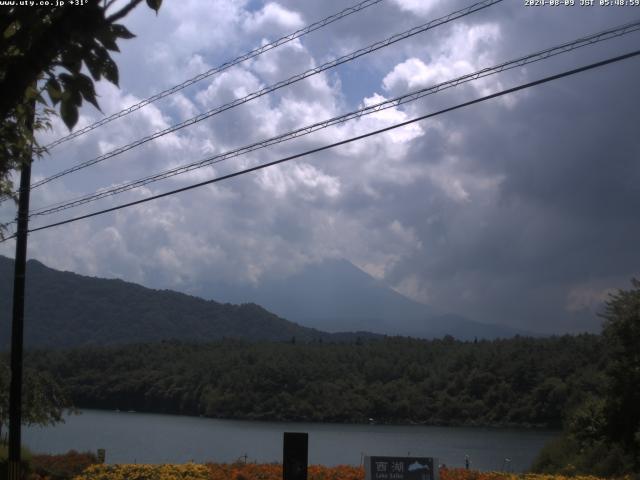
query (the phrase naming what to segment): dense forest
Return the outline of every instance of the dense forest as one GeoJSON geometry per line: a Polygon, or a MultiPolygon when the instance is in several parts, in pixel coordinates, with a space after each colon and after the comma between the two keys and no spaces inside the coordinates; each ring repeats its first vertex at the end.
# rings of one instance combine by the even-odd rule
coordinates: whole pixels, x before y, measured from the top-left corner
{"type": "MultiPolygon", "coordinates": [[[[175,339],[192,342],[220,340],[225,337],[254,341],[282,341],[294,336],[301,340],[322,339],[326,341],[348,341],[357,338],[353,333],[327,333],[301,326],[280,317],[255,304],[234,305],[207,300],[168,290],[156,290],[120,280],[95,278],[53,270],[34,260],[27,261],[27,283],[25,311],[25,343],[28,348],[71,348],[89,345],[109,345],[160,341],[166,339],[175,339]]],[[[11,298],[13,267],[13,260],[0,256],[0,298],[11,298]]],[[[0,306],[0,350],[9,349],[10,304],[6,302],[0,306]]],[[[360,333],[357,335],[374,337],[374,334],[360,333]]]]}
{"type": "Polygon", "coordinates": [[[345,422],[420,423],[450,425],[506,425],[560,427],[565,411],[579,404],[585,393],[597,393],[601,387],[603,374],[602,337],[593,334],[540,339],[516,338],[508,340],[461,342],[449,337],[439,340],[419,340],[403,338],[358,341],[351,344],[307,343],[247,343],[230,340],[207,344],[171,342],[113,347],[95,347],[64,351],[44,351],[31,353],[26,360],[33,368],[49,371],[68,387],[74,403],[79,407],[173,413],[228,418],[345,422]]]}

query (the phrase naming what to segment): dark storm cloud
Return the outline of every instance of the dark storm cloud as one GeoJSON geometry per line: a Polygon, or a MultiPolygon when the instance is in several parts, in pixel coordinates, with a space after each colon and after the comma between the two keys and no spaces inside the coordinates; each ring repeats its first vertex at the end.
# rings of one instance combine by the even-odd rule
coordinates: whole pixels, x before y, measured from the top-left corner
{"type": "MultiPolygon", "coordinates": [[[[610,287],[623,287],[630,276],[637,272],[640,256],[636,247],[640,238],[640,225],[635,221],[640,195],[640,139],[637,134],[639,93],[636,87],[640,69],[636,60],[540,87],[518,98],[514,109],[505,109],[493,104],[481,105],[452,115],[444,122],[462,133],[463,141],[458,148],[450,147],[446,152],[464,159],[462,168],[473,175],[499,174],[504,176],[496,198],[486,207],[439,204],[438,221],[421,229],[419,237],[445,240],[429,243],[420,268],[415,268],[416,257],[394,269],[394,277],[400,279],[411,266],[431,280],[433,295],[450,308],[467,303],[463,313],[490,321],[512,321],[524,326],[549,331],[597,326],[593,312],[583,312],[582,323],[572,322],[566,307],[572,290],[600,278],[611,280],[610,287]]],[[[429,157],[429,146],[422,142],[422,157],[429,157]]],[[[436,150],[432,156],[439,157],[444,153],[436,150]]],[[[409,197],[420,198],[417,191],[409,197]]]]}
{"type": "MultiPolygon", "coordinates": [[[[597,328],[596,308],[611,288],[626,286],[629,277],[638,272],[640,228],[636,219],[640,193],[639,85],[640,62],[635,59],[454,112],[416,125],[276,168],[83,223],[32,235],[31,254],[54,267],[102,276],[116,276],[158,287],[179,288],[216,277],[232,282],[259,283],[297,271],[309,263],[344,256],[399,290],[440,310],[464,314],[474,319],[543,331],[564,332],[597,328]]],[[[371,103],[602,30],[640,15],[640,9],[525,8],[520,1],[508,1],[360,59],[346,68],[326,73],[131,153],[84,174],[44,188],[37,202],[47,203],[194,160],[345,112],[366,100],[371,103]]],[[[138,36],[120,58],[123,91],[100,86],[104,111],[114,111],[254,47],[264,38],[271,39],[346,7],[343,1],[303,2],[286,0],[276,5],[225,1],[168,3],[155,21],[136,11],[129,25],[138,36]]],[[[388,0],[260,59],[200,83],[171,100],[55,153],[51,162],[38,164],[35,175],[45,175],[200,112],[292,74],[469,4],[465,1],[388,0]]],[[[451,90],[418,102],[220,165],[129,194],[131,200],[358,134],[635,48],[639,35],[635,34],[451,90]]],[[[88,122],[99,114],[84,109],[88,122]]],[[[120,203],[113,198],[102,206],[120,203]]]]}

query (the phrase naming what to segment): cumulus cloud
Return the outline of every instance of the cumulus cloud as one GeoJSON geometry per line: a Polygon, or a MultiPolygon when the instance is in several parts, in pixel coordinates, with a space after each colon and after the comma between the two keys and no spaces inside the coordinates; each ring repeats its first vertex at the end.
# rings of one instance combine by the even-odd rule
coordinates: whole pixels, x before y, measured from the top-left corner
{"type": "MultiPolygon", "coordinates": [[[[493,53],[495,45],[500,39],[500,25],[493,23],[478,25],[454,27],[453,32],[429,52],[430,59],[426,62],[418,58],[412,57],[396,65],[383,79],[383,85],[384,89],[395,94],[404,93],[436,84],[474,72],[484,67],[491,66],[495,61],[493,53]]],[[[485,79],[471,84],[480,90],[486,85],[485,79]]]]}
{"type": "Polygon", "coordinates": [[[274,195],[280,198],[287,197],[294,201],[296,196],[300,196],[306,200],[314,200],[319,196],[323,196],[329,198],[334,198],[338,196],[340,192],[340,181],[335,177],[330,176],[323,173],[313,166],[305,163],[300,163],[287,168],[264,170],[260,173],[258,183],[266,191],[267,195],[274,195]]]}
{"type": "Polygon", "coordinates": [[[439,0],[427,1],[415,0],[393,0],[393,2],[401,9],[421,16],[425,16],[432,13],[435,8],[439,5],[437,4],[444,3],[439,0]]]}
{"type": "MultiPolygon", "coordinates": [[[[638,124],[637,61],[537,88],[506,101],[488,102],[245,176],[100,217],[32,234],[29,254],[55,267],[93,275],[123,278],[157,287],[182,289],[217,278],[230,282],[259,284],[328,258],[345,258],[402,293],[444,311],[463,314],[477,320],[508,324],[533,330],[564,332],[598,328],[593,311],[611,288],[624,287],[638,262],[640,235],[634,206],[640,182],[638,124]],[[612,81],[616,89],[601,88],[612,81]]],[[[582,23],[569,22],[568,13],[527,12],[519,5],[504,3],[334,70],[316,76],[185,129],[92,168],[34,190],[32,205],[37,207],[232,149],[367,105],[618,23],[621,14],[614,9],[580,12],[582,23]]],[[[193,2],[168,3],[157,18],[140,9],[126,22],[139,37],[125,46],[119,59],[122,90],[101,83],[98,88],[104,112],[118,111],[150,94],[345,7],[341,2],[193,2]]],[[[382,4],[199,83],[113,124],[52,150],[51,156],[33,166],[35,180],[237,98],[344,53],[344,49],[380,39],[461,4],[396,0],[391,4],[382,4]]],[[[365,133],[529,79],[619,51],[629,37],[560,61],[537,64],[383,111],[112,198],[77,210],[84,213],[200,181],[365,133]]],[[[82,110],[79,127],[101,117],[91,106],[82,110]]],[[[65,133],[62,123],[56,122],[46,141],[65,133]]],[[[0,251],[11,255],[12,244],[5,243],[0,251]]],[[[12,216],[5,203],[2,214],[12,216]]],[[[33,221],[41,226],[48,218],[33,221]]]]}
{"type": "Polygon", "coordinates": [[[304,23],[299,13],[283,8],[280,4],[273,2],[269,2],[258,11],[248,14],[243,21],[243,28],[247,31],[264,35],[265,33],[289,31],[294,31],[302,27],[304,23]]]}

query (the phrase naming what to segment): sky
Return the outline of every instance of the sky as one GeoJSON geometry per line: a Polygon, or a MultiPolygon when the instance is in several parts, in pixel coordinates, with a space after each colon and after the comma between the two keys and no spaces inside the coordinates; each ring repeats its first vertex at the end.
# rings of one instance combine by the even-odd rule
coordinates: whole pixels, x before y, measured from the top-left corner
{"type": "MultiPolygon", "coordinates": [[[[597,313],[610,292],[629,287],[640,266],[640,134],[640,59],[635,58],[495,99],[283,164],[127,209],[31,234],[28,255],[54,268],[178,290],[214,278],[234,285],[261,284],[329,259],[346,259],[409,298],[479,321],[550,333],[597,331],[601,322],[597,313]]],[[[640,18],[640,7],[560,6],[526,6],[523,0],[504,1],[309,78],[33,190],[31,208],[45,206],[220,153],[640,18]]],[[[166,0],[158,14],[141,5],[122,22],[138,37],[120,42],[121,52],[113,55],[120,70],[120,89],[103,81],[97,85],[102,112],[108,115],[356,3],[348,1],[166,0]]],[[[348,53],[471,4],[469,0],[383,0],[377,4],[198,83],[115,122],[52,149],[33,166],[33,182],[348,53]]],[[[639,48],[640,33],[635,33],[453,88],[416,101],[58,214],[31,220],[34,227],[195,183],[348,138],[543,77],[639,48]]],[[[77,129],[104,117],[90,104],[82,109],[77,129]]],[[[66,128],[56,119],[53,130],[39,136],[44,145],[66,133],[66,128]]],[[[5,202],[0,208],[2,219],[14,218],[14,207],[5,202]]],[[[14,256],[15,243],[0,244],[0,254],[14,256]]]]}

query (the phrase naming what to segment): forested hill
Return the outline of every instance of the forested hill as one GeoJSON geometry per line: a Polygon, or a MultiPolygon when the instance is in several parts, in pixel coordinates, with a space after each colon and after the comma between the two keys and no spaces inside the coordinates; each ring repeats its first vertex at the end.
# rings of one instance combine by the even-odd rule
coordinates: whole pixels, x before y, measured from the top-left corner
{"type": "Polygon", "coordinates": [[[519,425],[560,426],[563,414],[581,401],[587,393],[599,391],[603,383],[602,337],[594,335],[537,339],[520,338],[464,343],[449,338],[429,341],[395,338],[346,344],[243,343],[235,341],[191,345],[172,342],[111,348],[89,348],[65,352],[55,351],[32,353],[26,362],[37,369],[50,370],[69,390],[77,407],[129,410],[247,419],[352,422],[367,422],[371,417],[376,422],[476,425],[519,425]]]}
{"type": "MultiPolygon", "coordinates": [[[[167,290],[154,290],[120,280],[95,278],[51,269],[33,259],[27,262],[27,279],[25,325],[26,347],[76,348],[85,345],[102,345],[160,341],[167,339],[198,341],[210,341],[227,337],[250,340],[277,341],[295,338],[302,342],[316,339],[335,340],[355,338],[355,335],[333,335],[292,323],[275,315],[255,304],[232,305],[219,303],[167,290]]],[[[11,297],[14,260],[0,256],[0,298],[4,299],[0,312],[0,349],[7,349],[8,345],[11,307],[11,297]]]]}

